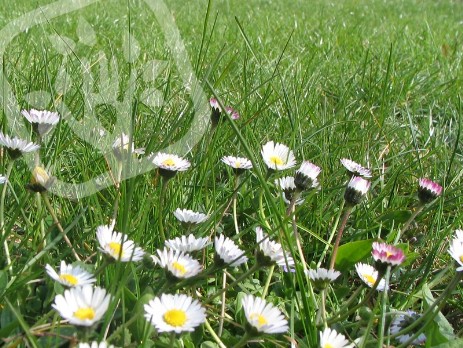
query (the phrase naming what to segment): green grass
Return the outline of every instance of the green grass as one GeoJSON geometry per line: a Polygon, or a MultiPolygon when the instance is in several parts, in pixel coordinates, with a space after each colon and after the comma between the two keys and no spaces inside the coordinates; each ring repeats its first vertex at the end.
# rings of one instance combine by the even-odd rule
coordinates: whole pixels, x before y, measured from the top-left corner
{"type": "MultiPolygon", "coordinates": [[[[170,181],[162,206],[160,202],[161,178],[154,170],[74,201],[53,194],[49,197],[60,222],[90,271],[100,268],[104,259],[98,249],[95,235],[96,227],[109,223],[119,199],[115,229],[126,234],[151,255],[162,246],[158,223],[161,216],[168,239],[185,233],[171,212],[180,207],[208,213],[211,217],[193,231],[199,237],[222,233],[235,239],[247,253],[250,268],[254,263],[255,227],[268,225],[271,236],[293,252],[298,265],[296,274],[288,274],[275,267],[266,299],[279,307],[290,320],[290,329],[286,335],[269,336],[248,346],[287,347],[290,337],[302,347],[318,346],[317,312],[313,301],[320,305],[320,294],[310,295],[311,285],[306,281],[285,206],[273,184],[275,178],[295,174],[292,169],[266,177],[266,169],[260,155],[261,146],[270,140],[287,144],[295,153],[298,164],[307,159],[321,167],[321,188],[296,209],[297,225],[308,267],[328,266],[332,248],[323,255],[329,236],[336,229],[347,178],[338,159],[348,157],[373,169],[372,186],[366,200],[355,208],[348,221],[341,244],[380,238],[390,243],[417,204],[416,190],[419,177],[428,177],[445,186],[444,196],[424,208],[400,240],[409,261],[392,275],[388,309],[425,311],[430,301],[426,288],[437,299],[455,274],[447,249],[455,229],[462,227],[462,149],[460,141],[463,40],[461,16],[463,5],[460,1],[260,1],[196,1],[190,3],[167,1],[186,47],[189,59],[206,97],[215,96],[240,112],[240,120],[222,123],[215,131],[210,130],[186,156],[193,166],[170,181]],[[219,159],[228,154],[250,157],[256,168],[243,176],[237,196],[238,242],[231,209],[222,216],[233,195],[233,175],[219,159]],[[259,205],[259,195],[263,194],[263,211],[259,205]]],[[[113,83],[115,102],[99,104],[94,113],[107,130],[115,136],[104,139],[110,145],[120,131],[118,122],[122,117],[132,129],[135,147],[146,147],[146,153],[157,152],[180,139],[188,130],[195,111],[165,38],[152,12],[143,1],[109,1],[99,3],[30,28],[12,40],[3,58],[3,71],[18,101],[17,110],[32,108],[27,95],[40,89],[51,95],[39,107],[60,111],[64,102],[78,121],[84,122],[85,100],[82,67],[86,60],[91,64],[91,89],[101,88],[99,52],[116,59],[119,84],[113,83]],[[79,41],[65,60],[59,50],[63,37],[78,42],[81,19],[90,24],[96,34],[96,43],[89,46],[79,41]],[[129,30],[141,50],[132,64],[124,54],[124,34],[129,30]],[[141,70],[152,60],[166,61],[153,82],[147,81],[141,70]],[[162,107],[144,104],[142,92],[154,87],[165,102],[162,107]],[[123,92],[131,85],[137,88],[126,110],[122,105],[123,92]],[[65,94],[57,81],[73,82],[65,94]],[[129,80],[130,72],[136,72],[135,82],[129,80]]],[[[74,261],[71,250],[67,247],[43,202],[25,188],[31,173],[25,161],[17,161],[14,166],[5,198],[5,235],[11,253],[13,273],[9,273],[4,252],[0,253],[0,334],[6,346],[41,347],[65,347],[74,335],[81,340],[83,333],[71,325],[58,323],[61,318],[51,306],[57,293],[65,291],[43,271],[47,263],[56,268],[61,260],[74,261]],[[47,249],[42,251],[44,229],[47,249]]],[[[158,294],[165,277],[162,268],[144,263],[113,264],[99,274],[97,284],[114,295],[109,312],[91,334],[93,339],[111,338],[111,343],[120,347],[167,346],[170,336],[151,331],[143,316],[143,304],[158,294]]],[[[40,152],[41,161],[60,181],[80,183],[106,172],[115,158],[82,140],[65,119],[47,136],[40,152]]],[[[265,268],[227,291],[226,319],[221,339],[227,347],[233,347],[243,334],[245,319],[239,303],[243,293],[262,294],[269,271],[265,268]]],[[[457,287],[447,296],[440,310],[456,331],[445,336],[446,322],[438,315],[425,329],[430,347],[461,337],[461,287],[457,287]]],[[[381,292],[365,305],[377,316],[357,321],[354,314],[330,327],[354,340],[365,335],[368,347],[378,347],[378,319],[387,308],[380,306],[381,292]]],[[[351,262],[327,294],[327,309],[329,318],[361,284],[351,262]]],[[[21,1],[0,4],[0,28],[14,19],[50,1],[21,1]]],[[[222,271],[182,291],[204,301],[222,288],[222,271]]],[[[201,326],[193,334],[178,336],[177,345],[211,347],[215,344],[210,331],[201,326]]],[[[217,297],[206,310],[213,331],[218,333],[220,305],[217,297]]],[[[212,267],[213,251],[211,247],[199,258],[206,270],[212,267]]],[[[4,112],[0,117],[0,131],[10,134],[13,126],[4,112]]],[[[10,160],[4,153],[0,158],[0,174],[4,174],[10,160]]],[[[247,269],[243,267],[228,271],[236,278],[247,269]]],[[[358,296],[365,299],[366,289],[358,296]]]]}

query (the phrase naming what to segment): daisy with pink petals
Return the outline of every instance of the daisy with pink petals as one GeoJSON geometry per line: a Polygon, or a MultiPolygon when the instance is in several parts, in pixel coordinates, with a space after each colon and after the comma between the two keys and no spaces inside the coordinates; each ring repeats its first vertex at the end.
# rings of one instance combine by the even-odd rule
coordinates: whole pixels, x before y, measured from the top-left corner
{"type": "Polygon", "coordinates": [[[418,196],[420,200],[423,204],[426,204],[431,202],[441,195],[443,190],[442,186],[426,178],[421,178],[420,180],[419,178],[418,196]]]}
{"type": "Polygon", "coordinates": [[[383,243],[374,242],[372,246],[372,255],[374,259],[377,263],[377,268],[386,266],[390,266],[394,267],[399,265],[404,262],[405,258],[404,252],[400,249],[394,246],[383,243]]]}

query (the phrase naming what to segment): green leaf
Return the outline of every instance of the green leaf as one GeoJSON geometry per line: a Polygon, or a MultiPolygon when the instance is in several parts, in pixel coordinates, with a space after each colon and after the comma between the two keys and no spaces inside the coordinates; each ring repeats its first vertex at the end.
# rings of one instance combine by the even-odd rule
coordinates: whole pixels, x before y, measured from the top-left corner
{"type": "Polygon", "coordinates": [[[456,339],[458,340],[453,340],[442,344],[436,345],[438,346],[433,346],[433,348],[459,348],[463,347],[463,339],[456,339]]]}
{"type": "Polygon", "coordinates": [[[218,348],[219,346],[215,343],[211,341],[206,341],[202,343],[200,347],[203,348],[218,348]]]}
{"type": "Polygon", "coordinates": [[[404,223],[409,219],[411,215],[411,211],[407,210],[398,210],[400,211],[396,211],[388,212],[383,215],[379,217],[379,221],[380,221],[387,224],[385,225],[391,226],[393,222],[395,227],[396,225],[400,223],[404,223]]]}
{"type": "Polygon", "coordinates": [[[376,241],[375,239],[370,239],[368,240],[356,241],[347,243],[339,247],[335,263],[337,270],[342,272],[352,268],[356,263],[361,261],[365,259],[371,255],[372,243],[376,241]]]}

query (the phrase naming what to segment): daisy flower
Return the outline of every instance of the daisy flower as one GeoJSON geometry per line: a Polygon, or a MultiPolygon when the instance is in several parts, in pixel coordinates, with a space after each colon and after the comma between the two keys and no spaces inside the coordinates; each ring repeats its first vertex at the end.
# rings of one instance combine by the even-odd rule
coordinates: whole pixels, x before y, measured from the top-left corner
{"type": "Polygon", "coordinates": [[[229,265],[233,267],[236,267],[246,262],[247,262],[248,258],[244,255],[245,253],[237,247],[235,243],[230,239],[221,234],[218,238],[216,235],[214,243],[216,255],[216,260],[219,264],[223,264],[229,265]]]}
{"type": "Polygon", "coordinates": [[[344,196],[346,202],[353,205],[359,204],[368,191],[370,186],[370,182],[360,177],[355,176],[351,178],[351,179],[346,188],[344,196]]]}
{"type": "Polygon", "coordinates": [[[195,276],[201,272],[202,267],[198,261],[194,259],[189,255],[179,251],[170,250],[170,249],[165,248],[162,250],[157,250],[158,257],[154,256],[153,257],[154,262],[158,264],[163,268],[168,270],[175,278],[182,279],[190,278],[195,276]]]}
{"type": "Polygon", "coordinates": [[[236,120],[240,118],[240,116],[238,112],[231,107],[227,106],[226,109],[227,114],[229,114],[229,115],[232,120],[236,120]]]}
{"type": "Polygon", "coordinates": [[[191,210],[177,208],[173,213],[176,218],[182,223],[191,224],[199,224],[207,220],[209,216],[205,214],[199,212],[195,212],[191,210]]]}
{"type": "MultiPolygon", "coordinates": [[[[457,234],[457,236],[453,239],[451,243],[448,251],[452,258],[456,260],[459,265],[459,267],[455,270],[458,271],[463,271],[463,239],[461,239],[459,234],[457,234]]],[[[457,230],[457,232],[458,232],[462,230],[457,230]]]]}
{"type": "MultiPolygon", "coordinates": [[[[211,98],[209,102],[212,109],[211,117],[211,121],[214,127],[218,125],[218,123],[224,119],[222,115],[222,110],[216,98],[211,98]]],[[[239,119],[240,116],[238,112],[229,106],[228,105],[225,109],[227,113],[233,121],[234,120],[239,119]]]]}
{"type": "Polygon", "coordinates": [[[326,288],[328,284],[334,281],[339,277],[341,273],[338,271],[331,269],[330,270],[323,268],[319,268],[315,270],[313,269],[309,269],[308,272],[309,279],[311,280],[314,286],[317,290],[322,290],[326,288]]]}
{"type": "Polygon", "coordinates": [[[29,153],[37,150],[41,147],[34,143],[23,140],[16,137],[11,138],[7,135],[0,132],[0,146],[6,148],[7,152],[12,159],[16,159],[20,157],[25,153],[29,153]]]}
{"type": "Polygon", "coordinates": [[[33,170],[30,184],[26,185],[28,189],[29,189],[34,192],[44,192],[48,190],[53,184],[55,181],[55,177],[51,177],[46,171],[43,167],[37,166],[33,169],[33,170]]]}
{"type": "Polygon", "coordinates": [[[288,328],[288,322],[283,315],[281,311],[270,303],[267,303],[264,299],[250,295],[245,295],[242,299],[242,304],[245,315],[249,325],[251,326],[251,330],[260,333],[275,334],[287,332],[288,328]]]}
{"type": "Polygon", "coordinates": [[[106,291],[105,289],[98,287],[93,287],[90,285],[85,285],[81,287],[75,287],[64,291],[64,295],[58,295],[55,297],[55,301],[52,307],[59,312],[60,315],[74,325],[85,326],[91,326],[102,318],[108,308],[111,297],[106,291]]]}
{"type": "Polygon", "coordinates": [[[405,254],[401,249],[394,246],[383,243],[374,242],[372,246],[372,254],[373,258],[377,263],[377,267],[378,269],[382,267],[390,265],[390,266],[394,267],[399,265],[405,261],[405,254]]]}
{"type": "MultiPolygon", "coordinates": [[[[369,287],[373,287],[373,286],[378,278],[378,271],[373,268],[372,266],[362,263],[357,263],[355,266],[357,273],[363,282],[369,286],[369,287]]],[[[378,291],[384,291],[385,289],[385,280],[381,279],[376,289],[378,291]]]]}
{"type": "Polygon", "coordinates": [[[114,348],[114,346],[112,345],[108,345],[108,343],[104,342],[100,342],[94,341],[90,343],[79,343],[77,346],[77,348],[114,348]]]}
{"type": "MultiPolygon", "coordinates": [[[[401,331],[405,329],[420,318],[422,316],[413,311],[409,310],[401,314],[396,315],[390,326],[390,334],[394,335],[401,331]]],[[[406,334],[400,335],[395,337],[396,341],[397,340],[402,344],[408,341],[414,334],[418,328],[413,331],[406,334]]],[[[424,333],[422,333],[409,344],[416,345],[421,345],[426,341],[426,337],[424,333]]]]}
{"type": "Polygon", "coordinates": [[[456,231],[455,229],[456,238],[463,242],[463,230],[459,229],[457,229],[456,231]]]}
{"type": "Polygon", "coordinates": [[[320,332],[320,348],[352,348],[354,344],[349,344],[349,343],[345,336],[329,328],[325,328],[324,331],[320,332]]]}
{"type": "Polygon", "coordinates": [[[197,238],[192,234],[186,236],[176,237],[175,239],[167,240],[165,243],[166,247],[177,251],[184,252],[192,252],[204,249],[204,248],[210,244],[209,238],[206,237],[202,238],[197,238]]]}
{"type": "Polygon", "coordinates": [[[184,332],[192,332],[197,327],[206,321],[206,312],[204,307],[196,300],[184,294],[177,294],[173,295],[167,294],[162,294],[161,296],[155,298],[144,305],[145,313],[145,318],[155,327],[158,332],[174,332],[178,334],[184,332]]]}
{"type": "Polygon", "coordinates": [[[61,261],[59,273],[57,273],[48,263],[45,268],[47,273],[51,278],[65,286],[72,287],[81,286],[94,283],[96,280],[93,275],[85,270],[79,266],[68,265],[65,261],[61,261]]]}
{"type": "Polygon", "coordinates": [[[160,175],[165,178],[169,179],[175,176],[177,172],[186,171],[190,166],[190,162],[176,155],[172,154],[160,153],[155,154],[151,155],[150,159],[155,166],[158,167],[160,175]]]}
{"type": "MultiPolygon", "coordinates": [[[[285,176],[287,177],[280,178],[275,180],[275,185],[279,186],[282,191],[282,197],[285,202],[285,203],[290,204],[293,198],[293,196],[296,192],[295,178],[290,176],[285,176]]],[[[305,200],[301,198],[297,198],[295,204],[298,205],[302,204],[305,200]]]]}
{"type": "Polygon", "coordinates": [[[261,227],[256,227],[256,239],[259,246],[259,251],[257,254],[257,259],[261,264],[266,266],[269,265],[276,264],[282,267],[285,266],[291,267],[294,266],[294,259],[285,252],[280,244],[273,241],[269,240],[268,236],[263,231],[261,227]]]}
{"type": "Polygon", "coordinates": [[[4,184],[7,180],[8,179],[4,176],[0,175],[0,184],[4,184]]]}
{"type": "Polygon", "coordinates": [[[39,110],[31,109],[30,111],[24,110],[21,111],[22,115],[31,123],[35,132],[42,136],[49,132],[53,126],[55,126],[59,121],[60,117],[58,113],[44,110],[39,110]]]}
{"type": "Polygon", "coordinates": [[[319,186],[317,178],[321,171],[321,168],[308,161],[304,161],[296,172],[294,180],[294,184],[299,191],[303,191],[311,188],[315,188],[319,186]]]}
{"type": "Polygon", "coordinates": [[[135,246],[133,241],[129,240],[127,236],[121,233],[112,230],[110,226],[103,225],[97,228],[97,238],[100,246],[99,248],[102,252],[119,261],[124,262],[134,261],[135,262],[142,260],[144,252],[140,247],[135,246]]]}
{"type": "Polygon", "coordinates": [[[290,168],[296,166],[296,161],[293,152],[285,145],[278,143],[275,144],[273,141],[268,141],[263,147],[261,152],[263,159],[267,166],[271,170],[282,170],[290,168]]]}
{"type": "Polygon", "coordinates": [[[371,170],[362,166],[359,164],[351,160],[346,158],[339,159],[341,163],[351,175],[356,176],[358,176],[366,178],[371,178],[371,170]]]}
{"type": "Polygon", "coordinates": [[[124,133],[121,134],[121,135],[117,137],[112,146],[113,152],[116,157],[118,160],[122,160],[130,153],[140,155],[145,153],[145,149],[143,148],[134,149],[134,144],[130,142],[130,137],[124,133]],[[129,151],[130,148],[130,152],[129,151]]]}
{"type": "Polygon", "coordinates": [[[253,166],[250,160],[246,158],[240,157],[229,156],[225,156],[220,160],[224,163],[233,168],[233,171],[238,175],[242,174],[245,171],[253,168],[253,166]]]}
{"type": "Polygon", "coordinates": [[[429,203],[441,195],[443,190],[442,186],[426,178],[420,178],[419,181],[418,192],[418,196],[420,200],[423,204],[425,204],[429,203]]]}

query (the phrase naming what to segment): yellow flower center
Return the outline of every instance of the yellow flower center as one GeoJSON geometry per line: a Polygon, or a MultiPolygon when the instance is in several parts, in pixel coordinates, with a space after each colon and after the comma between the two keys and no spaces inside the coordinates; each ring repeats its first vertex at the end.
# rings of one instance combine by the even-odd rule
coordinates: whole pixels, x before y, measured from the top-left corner
{"type": "Polygon", "coordinates": [[[386,251],[386,258],[388,258],[394,255],[394,254],[388,251],[386,251]]]}
{"type": "Polygon", "coordinates": [[[372,286],[376,281],[376,280],[372,275],[368,274],[363,274],[363,276],[368,283],[372,286]]]}
{"type": "Polygon", "coordinates": [[[182,326],[186,323],[187,317],[185,311],[176,309],[171,309],[173,310],[169,310],[164,314],[163,318],[166,323],[172,326],[177,327],[182,326]]]}
{"type": "Polygon", "coordinates": [[[250,315],[250,319],[252,320],[256,320],[257,318],[257,324],[259,328],[268,323],[268,322],[264,316],[260,314],[256,313],[254,313],[250,315]]]}
{"type": "Polygon", "coordinates": [[[236,168],[240,168],[241,166],[241,162],[239,161],[235,161],[235,166],[236,168]]]}
{"type": "Polygon", "coordinates": [[[175,270],[179,271],[181,275],[184,275],[186,273],[186,269],[183,265],[179,263],[174,261],[172,264],[172,266],[175,270]]]}
{"type": "Polygon", "coordinates": [[[74,286],[78,284],[78,279],[74,276],[70,274],[62,274],[58,277],[62,280],[74,286]]]}
{"type": "Polygon", "coordinates": [[[121,259],[123,257],[123,253],[121,253],[122,247],[123,246],[119,243],[115,242],[110,242],[108,245],[111,253],[115,258],[119,258],[120,255],[121,259]]]}
{"type": "Polygon", "coordinates": [[[270,158],[270,162],[274,164],[275,165],[280,165],[284,164],[284,162],[280,157],[276,156],[271,156],[270,158]]]}
{"type": "Polygon", "coordinates": [[[334,346],[329,343],[325,344],[322,348],[334,348],[334,346]]]}
{"type": "Polygon", "coordinates": [[[171,158],[169,158],[165,160],[161,163],[163,164],[161,165],[168,166],[170,167],[175,165],[175,161],[171,158]]]}
{"type": "Polygon", "coordinates": [[[32,184],[38,184],[43,186],[48,182],[49,178],[49,176],[45,170],[41,167],[37,166],[38,167],[35,167],[32,173],[32,184]]]}
{"type": "Polygon", "coordinates": [[[89,307],[84,307],[76,310],[73,315],[76,318],[82,320],[92,320],[95,316],[95,312],[93,308],[89,307]]]}
{"type": "Polygon", "coordinates": [[[463,256],[462,254],[459,258],[462,263],[463,263],[463,256]]]}

